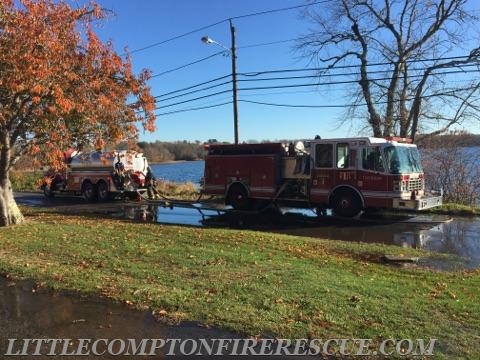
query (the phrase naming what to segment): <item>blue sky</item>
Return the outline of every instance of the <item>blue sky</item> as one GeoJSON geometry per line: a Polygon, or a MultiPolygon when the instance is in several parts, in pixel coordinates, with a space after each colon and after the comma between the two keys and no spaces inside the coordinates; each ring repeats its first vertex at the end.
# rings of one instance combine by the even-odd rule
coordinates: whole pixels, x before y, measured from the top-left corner
{"type": "MultiPolygon", "coordinates": [[[[103,21],[97,31],[104,40],[111,39],[120,54],[126,46],[132,53],[132,61],[135,69],[149,68],[154,76],[150,81],[153,95],[157,97],[159,107],[155,133],[141,134],[141,140],[151,141],[198,140],[202,142],[213,138],[223,141],[233,141],[233,113],[231,104],[200,110],[169,113],[199,107],[215,106],[232,100],[231,83],[183,96],[175,91],[203,83],[210,83],[190,90],[196,90],[230,80],[231,68],[231,58],[224,54],[214,55],[223,49],[213,44],[207,45],[201,42],[201,37],[206,35],[230,48],[230,28],[227,19],[232,18],[236,31],[238,89],[261,86],[305,84],[314,83],[314,79],[279,81],[247,82],[261,77],[252,75],[257,72],[268,70],[299,69],[316,66],[308,63],[294,49],[295,41],[290,41],[308,32],[310,24],[301,18],[301,8],[254,16],[241,16],[272,10],[305,5],[305,0],[143,0],[136,1],[117,0],[97,0],[102,7],[113,10],[114,14],[103,21]],[[208,81],[225,76],[225,79],[213,82],[208,81]],[[225,92],[212,96],[207,96],[217,92],[225,92]],[[206,59],[196,64],[190,64],[202,59],[206,59]],[[196,97],[206,97],[193,101],[196,97]]],[[[339,128],[339,120],[343,114],[342,109],[324,108],[299,108],[275,107],[242,102],[252,101],[282,104],[299,104],[310,105],[345,104],[344,88],[333,86],[327,89],[313,86],[276,89],[252,90],[239,90],[239,140],[309,139],[318,134],[325,138],[359,135],[359,125],[347,123],[339,128]]],[[[282,74],[278,76],[301,76],[307,73],[282,74]]]]}
{"type": "MultiPolygon", "coordinates": [[[[228,21],[145,50],[134,51],[233,17],[306,4],[303,0],[151,0],[131,1],[99,0],[102,7],[113,10],[115,14],[108,17],[96,30],[104,40],[111,39],[120,54],[126,46],[132,53],[132,61],[135,69],[149,68],[155,76],[150,81],[153,96],[157,96],[231,74],[231,58],[221,54],[182,69],[163,74],[165,72],[196,61],[222,51],[221,47],[213,44],[207,45],[201,42],[201,37],[207,35],[229,48],[231,39],[228,21]]],[[[294,50],[295,38],[307,32],[309,24],[300,16],[302,8],[232,20],[236,30],[237,72],[242,73],[311,67],[294,50]],[[281,42],[276,44],[260,45],[272,42],[281,42]]],[[[327,137],[349,135],[349,128],[337,129],[339,113],[330,109],[317,109],[280,108],[239,102],[239,129],[240,141],[271,139],[312,138],[317,134],[327,137]]],[[[141,139],[148,141],[196,140],[205,141],[212,138],[228,141],[233,141],[233,112],[231,104],[213,108],[158,116],[155,133],[141,135],[141,139]]],[[[329,101],[324,93],[319,93],[316,87],[239,91],[239,99],[274,103],[319,105],[329,101]]],[[[160,101],[158,105],[166,107],[157,110],[159,114],[191,108],[215,105],[231,101],[231,83],[222,86],[166,101],[160,101]],[[174,106],[168,105],[221,91],[230,92],[174,106]]],[[[253,83],[239,81],[238,88],[276,85],[272,82],[253,83]]],[[[315,80],[283,81],[282,84],[308,83],[315,80]]],[[[331,102],[342,103],[343,99],[339,100],[332,98],[331,102]]],[[[253,78],[239,75],[238,80],[253,78]]],[[[214,85],[222,81],[209,84],[214,85]]]]}

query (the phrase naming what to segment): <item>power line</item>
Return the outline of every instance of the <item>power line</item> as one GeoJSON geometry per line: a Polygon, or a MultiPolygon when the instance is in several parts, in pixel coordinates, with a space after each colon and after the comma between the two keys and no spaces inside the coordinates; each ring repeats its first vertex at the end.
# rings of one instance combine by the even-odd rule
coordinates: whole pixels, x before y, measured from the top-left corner
{"type": "MultiPolygon", "coordinates": [[[[162,102],[174,99],[219,87],[231,83],[231,81],[224,82],[198,89],[192,90],[200,86],[205,85],[230,77],[232,75],[226,75],[221,77],[197,84],[181,89],[169,92],[155,97],[159,98],[177,94],[164,99],[158,100],[162,102]]],[[[283,84],[272,86],[258,86],[241,88],[237,91],[266,90],[279,89],[320,86],[353,84],[358,83],[358,79],[352,80],[334,81],[303,84],[283,84]]],[[[329,68],[304,68],[302,69],[290,69],[270,70],[251,73],[246,73],[241,75],[254,77],[263,74],[271,74],[312,71],[329,68]]],[[[302,76],[291,76],[255,79],[239,79],[238,82],[265,81],[292,80],[315,78],[319,75],[304,75],[302,76]]],[[[461,70],[444,71],[436,73],[436,75],[460,74],[475,73],[480,71],[478,68],[471,70],[464,70],[464,68],[475,66],[477,64],[467,64],[460,66],[461,70]]],[[[221,94],[227,93],[231,90],[222,91],[186,100],[163,106],[164,107],[169,107],[215,96],[221,94]]],[[[410,62],[419,62],[462,59],[467,56],[458,56],[454,57],[435,58],[431,59],[413,60],[410,62]]],[[[333,78],[333,77],[357,75],[356,73],[348,72],[348,73],[325,74],[322,76],[333,78]]],[[[372,82],[391,80],[391,77],[387,77],[373,78],[368,80],[372,82]]],[[[376,71],[369,71],[369,74],[387,73],[387,70],[378,70],[376,71]]],[[[388,65],[392,63],[375,63],[368,66],[388,65]]],[[[339,68],[351,68],[358,67],[358,65],[340,66],[339,68]]],[[[409,79],[423,77],[420,73],[419,75],[410,75],[409,79]]],[[[220,52],[209,57],[198,60],[193,63],[205,60],[222,52],[220,52]]],[[[411,71],[420,71],[424,68],[416,68],[411,71]]]]}
{"type": "Polygon", "coordinates": [[[296,40],[298,39],[290,39],[286,40],[281,40],[263,43],[254,44],[250,45],[238,46],[237,49],[242,49],[258,47],[266,46],[284,43],[291,42],[296,40]]]}
{"type": "Polygon", "coordinates": [[[182,94],[172,96],[164,99],[156,100],[156,102],[161,102],[170,100],[188,95],[189,95],[203,91],[208,90],[225,85],[230,84],[233,82],[231,81],[227,81],[219,84],[213,85],[199,89],[190,91],[182,94]]]}
{"type": "MultiPolygon", "coordinates": [[[[339,85],[354,84],[358,83],[358,80],[345,80],[343,81],[333,81],[317,83],[290,84],[275,85],[269,86],[260,86],[244,88],[239,88],[238,91],[264,90],[281,89],[291,88],[312,87],[332,85],[339,85]]],[[[224,90],[222,91],[193,98],[166,105],[160,106],[155,109],[165,108],[183,104],[196,101],[231,92],[231,90],[224,90]]],[[[466,71],[458,70],[446,71],[436,74],[438,75],[443,75],[463,73],[468,73],[479,72],[479,69],[466,71]]],[[[381,78],[368,79],[370,82],[374,82],[387,80],[391,80],[391,77],[385,77],[381,78]]],[[[415,76],[411,76],[408,78],[421,78],[423,75],[417,75],[415,76]]],[[[171,98],[178,98],[184,95],[178,95],[171,98]]]]}
{"type": "MultiPolygon", "coordinates": [[[[255,77],[260,75],[271,74],[297,72],[333,70],[331,68],[325,67],[318,67],[316,68],[286,69],[272,70],[268,70],[256,72],[242,73],[237,73],[238,76],[255,77]]],[[[153,75],[152,78],[164,75],[168,73],[182,69],[209,59],[224,53],[225,52],[221,51],[211,55],[163,72],[153,75]]],[[[287,80],[292,79],[313,78],[320,77],[317,75],[304,75],[306,76],[277,77],[273,78],[253,79],[238,79],[237,82],[260,81],[287,80]]],[[[225,76],[212,80],[168,93],[156,96],[155,98],[161,97],[193,88],[224,78],[230,77],[232,75],[225,75],[225,76]]],[[[455,57],[451,57],[413,60],[409,61],[410,63],[431,61],[464,59],[467,56],[457,56],[455,57]]],[[[357,73],[335,73],[331,74],[323,74],[322,77],[349,76],[354,75],[357,73]]],[[[357,68],[361,65],[347,65],[343,66],[335,67],[335,69],[342,69],[357,68]]],[[[392,63],[383,62],[385,63],[375,63],[366,65],[369,67],[377,66],[392,65],[392,63]]],[[[378,70],[376,71],[369,71],[369,74],[387,73],[389,70],[378,70]]],[[[460,67],[468,67],[477,66],[477,64],[465,64],[460,67]]],[[[415,69],[411,69],[411,71],[420,71],[424,68],[417,68],[415,69]]],[[[210,89],[210,87],[204,89],[210,89]]]]}
{"type": "Polygon", "coordinates": [[[172,91],[156,96],[153,98],[158,98],[171,95],[176,93],[188,90],[217,81],[227,78],[231,77],[230,73],[229,75],[227,75],[220,77],[207,81],[189,86],[184,88],[172,91]]]}
{"type": "MultiPolygon", "coordinates": [[[[239,88],[238,91],[263,90],[269,89],[288,88],[302,87],[317,86],[338,85],[353,84],[358,83],[360,80],[346,80],[342,81],[336,81],[322,82],[311,84],[294,84],[284,85],[266,86],[262,86],[243,88],[239,88]]],[[[480,72],[480,69],[473,70],[457,70],[447,71],[435,73],[432,75],[442,75],[459,74],[476,73],[480,72]]],[[[393,79],[390,77],[385,77],[381,78],[368,79],[369,82],[383,81],[393,79]]],[[[410,75],[408,78],[410,79],[415,78],[420,78],[424,75],[410,75]]],[[[398,77],[401,78],[401,76],[398,77]]]]}
{"type": "MultiPolygon", "coordinates": [[[[367,104],[341,104],[319,105],[292,104],[280,104],[276,103],[262,102],[247,100],[238,100],[241,102],[262,105],[278,107],[301,108],[336,108],[359,107],[363,107],[367,104]]],[[[158,113],[154,115],[158,116],[164,116],[179,113],[206,109],[218,107],[231,104],[232,101],[222,103],[208,106],[197,107],[182,109],[178,110],[164,113],[158,113]]],[[[431,94],[420,96],[423,98],[429,98],[434,97],[439,95],[437,94],[431,94]]],[[[444,95],[449,95],[453,94],[458,90],[452,90],[441,94],[444,95]]],[[[388,103],[388,101],[379,101],[372,104],[376,105],[380,105],[388,103]]],[[[409,100],[414,100],[412,99],[406,99],[409,100]]],[[[399,100],[396,100],[397,103],[399,100]]]]}
{"type": "MultiPolygon", "coordinates": [[[[135,49],[129,52],[129,54],[131,54],[143,51],[157,46],[162,45],[167,43],[187,36],[207,29],[223,23],[228,21],[228,19],[225,19],[212,24],[201,27],[187,32],[170,38],[165,40],[154,43],[140,48],[135,49]]],[[[121,54],[124,55],[126,54],[121,54]]]]}
{"type": "MultiPolygon", "coordinates": [[[[291,104],[279,104],[275,103],[261,102],[249,100],[239,100],[240,102],[256,104],[263,105],[279,107],[300,108],[343,108],[349,106],[355,106],[353,105],[348,105],[344,104],[338,105],[307,105],[299,104],[295,105],[291,104]]],[[[365,104],[360,104],[362,105],[360,106],[365,106],[365,104]]]]}
{"type": "MultiPolygon", "coordinates": [[[[269,81],[288,80],[297,79],[322,78],[342,77],[346,77],[354,75],[358,75],[358,73],[348,72],[343,73],[323,74],[321,76],[316,74],[312,75],[295,76],[275,77],[268,78],[250,79],[242,79],[236,80],[239,82],[246,82],[269,81]]],[[[387,74],[391,72],[390,70],[377,70],[375,71],[368,71],[368,75],[379,74],[387,74]]],[[[410,70],[410,72],[414,72],[421,71],[425,70],[425,68],[415,68],[410,70]]],[[[461,72],[476,72],[480,70],[455,70],[461,72]]],[[[467,67],[478,66],[478,64],[469,64],[462,67],[467,67]]],[[[409,75],[409,78],[416,77],[419,75],[409,75]]],[[[384,79],[376,79],[379,80],[391,79],[391,77],[387,77],[384,79]]],[[[443,74],[447,72],[437,73],[438,74],[443,74]]]]}
{"type": "MultiPolygon", "coordinates": [[[[172,37],[143,47],[132,50],[127,54],[137,53],[146,50],[150,49],[187,36],[210,28],[229,21],[230,20],[241,19],[251,17],[265,15],[277,12],[287,11],[310,6],[315,5],[322,4],[334,1],[335,0],[321,0],[323,1],[318,1],[307,4],[283,8],[267,10],[265,11],[236,16],[229,18],[198,28],[192,30],[172,37]]],[[[127,53],[121,54],[126,55],[127,53]]]]}
{"type": "MultiPolygon", "coordinates": [[[[152,74],[151,78],[162,76],[169,73],[180,70],[182,69],[199,63],[225,53],[225,51],[222,51],[215,53],[206,57],[199,59],[172,69],[167,70],[153,75],[152,74]]],[[[296,39],[291,39],[289,40],[283,40],[266,43],[257,44],[238,47],[236,48],[239,49],[250,48],[264,46],[281,43],[290,42],[295,40],[296,39]]]]}
{"type": "MultiPolygon", "coordinates": [[[[258,86],[242,88],[239,88],[238,91],[264,90],[277,89],[291,88],[306,87],[322,86],[333,85],[343,85],[347,84],[358,83],[358,80],[346,80],[342,81],[334,81],[317,83],[297,84],[289,84],[266,86],[258,86]]],[[[391,78],[379,78],[375,79],[370,79],[370,82],[375,81],[388,80],[391,78]]]]}
{"type": "MultiPolygon", "coordinates": [[[[253,77],[265,74],[271,74],[297,72],[316,71],[325,70],[329,68],[303,68],[301,69],[288,69],[270,70],[246,73],[239,73],[238,75],[253,77]]],[[[207,81],[199,83],[183,88],[155,96],[156,99],[168,96],[193,89],[200,86],[206,85],[210,83],[232,77],[231,74],[229,74],[207,81]]],[[[307,75],[303,76],[281,77],[272,78],[254,79],[245,80],[247,79],[238,79],[239,82],[256,81],[283,80],[309,78],[314,78],[319,76],[317,75],[307,75]]],[[[465,58],[467,56],[459,56],[455,57],[435,58],[420,60],[425,61],[452,60],[465,58]]],[[[349,72],[351,73],[345,73],[323,74],[323,77],[347,76],[356,75],[356,73],[349,72]]],[[[378,70],[376,71],[369,71],[369,74],[385,73],[389,70],[378,70]]],[[[369,64],[368,66],[372,66],[387,65],[392,63],[377,63],[373,64],[369,64]]],[[[339,68],[357,68],[359,65],[340,66],[339,68]]],[[[207,87],[202,90],[207,90],[218,86],[228,84],[225,82],[216,86],[207,87]]],[[[468,67],[477,66],[477,64],[466,64],[461,67],[468,67]]],[[[410,69],[413,71],[421,71],[423,68],[410,69]]],[[[184,95],[191,94],[189,93],[185,93],[184,95]]],[[[460,69],[459,72],[463,72],[460,69]]],[[[196,62],[203,60],[201,59],[196,62]]],[[[419,60],[414,62],[419,62],[419,60]]]]}
{"type": "Polygon", "coordinates": [[[223,91],[222,91],[206,95],[198,97],[191,99],[186,100],[171,104],[161,106],[156,108],[155,110],[162,109],[160,108],[165,108],[178,105],[183,104],[190,102],[196,101],[198,100],[207,98],[222,94],[228,93],[232,91],[230,90],[225,90],[223,91]]]}
{"type": "Polygon", "coordinates": [[[152,78],[157,77],[176,71],[199,63],[217,56],[224,53],[224,51],[221,51],[208,56],[191,62],[172,69],[164,71],[154,75],[150,77],[152,78]]]}
{"type": "MultiPolygon", "coordinates": [[[[327,67],[305,68],[291,69],[269,70],[245,73],[237,73],[237,76],[255,77],[260,75],[289,72],[322,71],[357,68],[362,65],[357,64],[355,65],[351,65],[335,66],[334,68],[326,66],[327,67]]],[[[162,76],[185,68],[199,63],[225,53],[225,51],[220,51],[208,56],[191,62],[172,69],[171,69],[152,75],[151,78],[162,76]]],[[[427,62],[443,60],[456,60],[466,58],[467,55],[463,56],[425,59],[415,59],[406,61],[406,63],[427,62]]],[[[237,47],[237,49],[256,47],[288,42],[294,41],[296,39],[291,39],[287,40],[283,40],[265,43],[256,44],[237,47]]],[[[392,62],[381,62],[377,63],[367,64],[367,67],[391,65],[395,63],[392,62]]],[[[464,66],[471,66],[474,64],[465,64],[464,66]]],[[[324,76],[333,76],[331,75],[325,74],[324,76]]]]}
{"type": "Polygon", "coordinates": [[[323,1],[318,1],[306,4],[288,7],[276,9],[273,9],[244,15],[236,16],[231,18],[232,20],[245,18],[248,17],[258,16],[265,15],[277,12],[287,11],[309,6],[328,3],[335,1],[333,0],[321,0],[323,1]]]}
{"type": "MultiPolygon", "coordinates": [[[[299,90],[297,91],[282,91],[268,92],[256,93],[242,94],[242,97],[270,96],[273,95],[292,95],[305,94],[309,94],[318,93],[318,90],[299,90]]],[[[340,89],[332,90],[334,89],[330,90],[329,91],[329,92],[334,91],[338,91],[342,89],[340,89]]]]}
{"type": "MultiPolygon", "coordinates": [[[[290,69],[268,70],[261,71],[255,72],[241,73],[237,73],[237,76],[242,76],[253,77],[261,75],[270,74],[281,73],[294,72],[317,71],[325,71],[341,69],[347,69],[358,68],[362,65],[358,64],[353,65],[344,65],[332,67],[327,66],[323,67],[305,68],[290,69]]],[[[463,56],[447,57],[432,58],[426,59],[414,59],[406,61],[406,63],[428,62],[452,60],[456,60],[463,59],[468,57],[468,54],[463,56]]],[[[367,67],[382,66],[389,65],[393,65],[395,62],[380,62],[374,63],[367,64],[367,67]]],[[[476,65],[478,64],[465,64],[464,66],[469,66],[476,65]]]]}
{"type": "MultiPolygon", "coordinates": [[[[318,105],[296,104],[283,104],[275,103],[263,102],[248,100],[238,100],[241,102],[262,105],[278,107],[299,108],[340,108],[357,107],[361,107],[368,106],[365,104],[340,104],[318,105]]],[[[454,95],[459,89],[453,89],[439,94],[438,93],[423,95],[419,98],[430,98],[442,95],[454,95]]],[[[388,103],[388,101],[378,101],[371,103],[374,105],[383,105],[388,103]]],[[[406,101],[410,101],[415,100],[414,98],[407,98],[406,101]]],[[[394,100],[394,102],[398,102],[401,100],[394,100]]]]}
{"type": "MultiPolygon", "coordinates": [[[[299,108],[336,108],[359,107],[363,107],[367,104],[341,104],[319,105],[292,104],[283,104],[264,102],[255,101],[247,100],[239,100],[240,102],[256,104],[260,105],[280,107],[299,108]]],[[[177,110],[164,113],[160,113],[154,114],[157,116],[165,116],[179,113],[184,112],[194,111],[212,108],[218,107],[231,104],[232,101],[222,103],[208,106],[195,107],[177,110]]],[[[450,95],[454,94],[459,90],[455,89],[441,94],[442,95],[450,95]]],[[[421,98],[429,98],[438,96],[438,94],[429,94],[421,96],[421,98]]],[[[379,101],[372,104],[376,105],[380,105],[388,103],[388,101],[379,101]]],[[[408,101],[414,99],[405,99],[408,101]]],[[[400,100],[395,100],[396,103],[400,100]]]]}
{"type": "MultiPolygon", "coordinates": [[[[225,53],[225,51],[221,51],[216,53],[215,53],[206,57],[196,60],[178,67],[155,74],[151,76],[152,78],[161,76],[172,72],[177,71],[182,69],[199,63],[225,53]]],[[[249,45],[237,47],[237,49],[253,48],[254,47],[266,46],[276,44],[290,42],[296,40],[294,39],[290,39],[288,40],[281,40],[272,42],[249,45]]]]}
{"type": "Polygon", "coordinates": [[[222,106],[227,105],[232,103],[232,101],[228,101],[230,102],[226,102],[218,104],[207,106],[198,107],[182,109],[174,111],[163,113],[158,113],[154,115],[156,116],[164,116],[178,113],[185,112],[200,110],[211,108],[219,107],[222,106]]]}

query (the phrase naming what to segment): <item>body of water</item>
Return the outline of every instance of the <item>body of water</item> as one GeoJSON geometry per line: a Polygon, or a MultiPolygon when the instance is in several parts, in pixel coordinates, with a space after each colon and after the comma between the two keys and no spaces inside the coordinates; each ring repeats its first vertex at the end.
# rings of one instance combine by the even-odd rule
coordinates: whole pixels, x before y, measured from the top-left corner
{"type": "Polygon", "coordinates": [[[190,161],[186,162],[182,162],[166,163],[155,164],[151,165],[152,170],[156,178],[160,180],[165,180],[182,183],[185,182],[191,182],[195,184],[200,184],[200,181],[203,176],[204,172],[204,161],[190,161]]]}

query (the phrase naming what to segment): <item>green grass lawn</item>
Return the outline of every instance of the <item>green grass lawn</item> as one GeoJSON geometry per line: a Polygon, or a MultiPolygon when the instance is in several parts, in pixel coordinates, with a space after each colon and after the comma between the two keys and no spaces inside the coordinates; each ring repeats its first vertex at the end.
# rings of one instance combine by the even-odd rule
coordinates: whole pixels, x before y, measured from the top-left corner
{"type": "Polygon", "coordinates": [[[430,269],[393,267],[382,264],[380,258],[385,254],[417,256],[430,256],[427,252],[390,246],[315,239],[243,230],[196,228],[54,214],[41,210],[24,209],[27,216],[27,224],[0,229],[0,271],[6,274],[34,279],[48,287],[107,297],[141,308],[151,307],[162,321],[169,322],[192,320],[234,331],[246,336],[276,336],[286,338],[370,338],[379,343],[385,339],[438,339],[435,349],[435,358],[480,359],[480,271],[438,272],[430,269]]]}

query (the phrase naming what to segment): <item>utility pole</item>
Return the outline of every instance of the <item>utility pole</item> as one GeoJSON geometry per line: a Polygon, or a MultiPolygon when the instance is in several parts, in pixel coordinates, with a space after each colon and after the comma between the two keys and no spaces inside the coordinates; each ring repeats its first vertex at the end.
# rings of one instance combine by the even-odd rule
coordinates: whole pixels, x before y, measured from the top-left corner
{"type": "Polygon", "coordinates": [[[235,38],[236,32],[231,19],[229,19],[231,35],[231,52],[232,74],[232,81],[233,103],[234,127],[234,140],[235,144],[239,144],[238,123],[238,112],[237,89],[237,84],[236,61],[236,51],[235,38]]]}
{"type": "Polygon", "coordinates": [[[215,44],[221,47],[230,53],[231,57],[231,68],[232,82],[233,104],[234,130],[234,143],[237,144],[239,143],[238,125],[238,111],[237,88],[237,83],[236,60],[236,51],[235,38],[236,32],[231,19],[229,19],[230,28],[231,36],[231,49],[207,36],[203,36],[200,40],[206,44],[215,44]]]}

